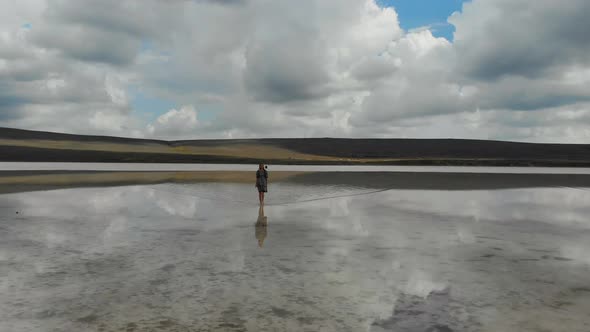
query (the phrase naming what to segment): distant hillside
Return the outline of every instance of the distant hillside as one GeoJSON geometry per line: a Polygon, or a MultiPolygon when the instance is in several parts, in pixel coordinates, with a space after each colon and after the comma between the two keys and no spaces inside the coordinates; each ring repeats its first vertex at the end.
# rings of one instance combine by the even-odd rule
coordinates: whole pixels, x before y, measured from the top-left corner
{"type": "Polygon", "coordinates": [[[539,144],[496,141],[450,139],[348,139],[326,138],[291,139],[200,140],[164,141],[102,136],[89,136],[0,128],[0,161],[111,162],[214,163],[256,163],[260,161],[276,164],[368,164],[461,165],[538,166],[590,166],[590,145],[560,144],[539,144]]]}

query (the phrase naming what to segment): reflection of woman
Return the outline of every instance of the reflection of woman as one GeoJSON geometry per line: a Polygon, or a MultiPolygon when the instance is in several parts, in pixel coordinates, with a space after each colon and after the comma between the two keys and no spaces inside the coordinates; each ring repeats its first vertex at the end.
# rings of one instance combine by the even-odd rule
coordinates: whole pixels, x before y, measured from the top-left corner
{"type": "Polygon", "coordinates": [[[259,194],[259,201],[261,205],[264,204],[264,193],[267,192],[267,189],[268,173],[265,168],[264,164],[260,163],[259,168],[256,173],[256,185],[255,185],[258,190],[259,194]]]}
{"type": "Polygon", "coordinates": [[[257,221],[255,227],[255,236],[258,241],[259,248],[260,247],[262,247],[265,239],[267,235],[267,218],[264,214],[264,209],[262,205],[259,208],[259,212],[257,221]]]}

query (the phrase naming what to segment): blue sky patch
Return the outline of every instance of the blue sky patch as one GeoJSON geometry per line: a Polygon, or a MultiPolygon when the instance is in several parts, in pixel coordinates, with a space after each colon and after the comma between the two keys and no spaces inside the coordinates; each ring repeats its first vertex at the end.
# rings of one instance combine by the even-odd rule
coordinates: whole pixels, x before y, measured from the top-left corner
{"type": "Polygon", "coordinates": [[[399,17],[401,27],[406,31],[426,26],[430,26],[433,34],[438,37],[443,37],[451,41],[453,40],[454,27],[447,22],[448,17],[453,13],[462,9],[462,4],[468,0],[378,0],[379,5],[385,7],[394,7],[399,17]]]}
{"type": "Polygon", "coordinates": [[[176,104],[170,101],[163,99],[149,96],[138,90],[134,88],[129,89],[129,94],[131,97],[131,104],[133,109],[139,112],[144,119],[149,122],[154,121],[158,117],[171,109],[176,108],[176,104]]]}

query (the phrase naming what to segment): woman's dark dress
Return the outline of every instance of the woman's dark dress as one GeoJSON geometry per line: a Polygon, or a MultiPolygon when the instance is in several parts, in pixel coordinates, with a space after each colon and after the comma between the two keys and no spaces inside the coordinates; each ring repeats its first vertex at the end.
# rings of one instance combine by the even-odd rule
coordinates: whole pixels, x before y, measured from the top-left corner
{"type": "Polygon", "coordinates": [[[256,185],[258,189],[259,192],[267,192],[267,188],[268,172],[265,170],[258,170],[256,173],[256,185]]]}

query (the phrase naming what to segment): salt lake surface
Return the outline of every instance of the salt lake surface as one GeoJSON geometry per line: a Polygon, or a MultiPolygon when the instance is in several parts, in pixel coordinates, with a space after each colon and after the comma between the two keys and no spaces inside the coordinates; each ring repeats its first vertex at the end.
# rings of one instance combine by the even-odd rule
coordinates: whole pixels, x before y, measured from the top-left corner
{"type": "MultiPolygon", "coordinates": [[[[471,166],[380,166],[373,165],[369,166],[361,166],[357,165],[347,166],[303,165],[270,165],[270,170],[275,171],[333,172],[425,172],[448,173],[509,174],[590,174],[590,168],[574,167],[493,167],[471,166]]],[[[257,169],[257,165],[237,164],[194,164],[172,163],[95,163],[73,162],[0,162],[0,171],[51,171],[62,170],[73,171],[249,171],[257,169]]]]}
{"type": "Polygon", "coordinates": [[[424,183],[413,189],[380,186],[357,175],[354,185],[327,178],[329,174],[297,181],[270,184],[265,209],[259,209],[253,183],[168,183],[98,188],[79,188],[0,194],[0,331],[429,331],[590,331],[590,188],[582,187],[537,185],[492,189],[464,184],[445,189],[443,180],[431,189],[424,183]]]}

